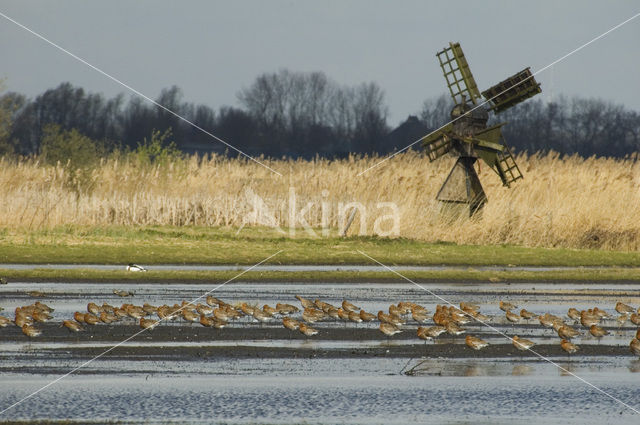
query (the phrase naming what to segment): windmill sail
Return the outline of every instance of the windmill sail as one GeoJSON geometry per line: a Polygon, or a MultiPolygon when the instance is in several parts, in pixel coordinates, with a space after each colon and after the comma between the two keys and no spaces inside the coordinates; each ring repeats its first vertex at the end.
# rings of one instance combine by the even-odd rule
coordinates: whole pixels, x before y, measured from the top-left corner
{"type": "Polygon", "coordinates": [[[437,53],[438,58],[446,80],[451,95],[455,104],[460,104],[469,100],[475,105],[481,96],[479,90],[471,72],[467,61],[461,48],[459,43],[450,43],[450,46],[437,53]]]}

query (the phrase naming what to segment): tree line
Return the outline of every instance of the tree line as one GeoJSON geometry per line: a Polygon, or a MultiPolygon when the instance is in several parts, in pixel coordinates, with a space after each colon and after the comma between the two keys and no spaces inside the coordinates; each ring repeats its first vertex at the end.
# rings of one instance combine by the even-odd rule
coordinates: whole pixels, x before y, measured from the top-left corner
{"type": "MultiPolygon", "coordinates": [[[[405,146],[447,122],[452,105],[448,95],[425,100],[422,110],[395,129],[390,129],[384,92],[378,84],[371,82],[353,86],[340,85],[321,72],[297,72],[282,70],[258,76],[252,84],[238,92],[239,107],[221,107],[217,111],[206,105],[198,105],[183,101],[181,90],[176,86],[162,90],[156,101],[176,114],[252,156],[291,157],[344,157],[350,153],[385,154],[405,146]]],[[[134,150],[155,132],[172,135],[161,140],[174,141],[178,149],[191,153],[217,152],[232,155],[238,154],[170,112],[137,97],[126,100],[123,94],[107,99],[101,94],[88,92],[67,82],[45,92],[32,99],[13,91],[0,96],[0,155],[12,154],[27,155],[40,154],[49,126],[54,125],[64,131],[74,131],[100,144],[102,153],[117,150],[134,150]]],[[[591,155],[622,157],[640,149],[640,114],[616,104],[597,99],[560,97],[555,103],[532,99],[504,112],[493,120],[509,122],[504,129],[505,138],[514,150],[532,152],[553,150],[565,154],[591,155]]]]}

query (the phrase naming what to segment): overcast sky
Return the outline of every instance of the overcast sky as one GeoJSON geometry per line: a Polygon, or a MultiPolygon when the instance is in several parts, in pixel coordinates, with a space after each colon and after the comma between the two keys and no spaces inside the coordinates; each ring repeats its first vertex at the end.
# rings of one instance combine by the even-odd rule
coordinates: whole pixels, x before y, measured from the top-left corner
{"type": "MultiPolygon", "coordinates": [[[[207,104],[215,109],[224,105],[239,106],[236,95],[240,88],[249,86],[258,74],[285,68],[296,71],[322,71],[341,85],[375,81],[385,90],[392,125],[419,111],[424,100],[445,93],[446,87],[435,54],[451,41],[460,41],[481,91],[528,66],[535,72],[640,11],[639,1],[442,1],[319,1],[251,0],[215,1],[99,1],[10,1],[0,0],[1,12],[152,98],[156,98],[162,88],[177,84],[183,91],[185,101],[207,104]]],[[[606,99],[640,111],[640,17],[535,77],[542,85],[544,100],[563,94],[606,99]]],[[[0,16],[0,76],[6,78],[5,89],[34,96],[65,81],[109,97],[127,90],[0,16]]]]}

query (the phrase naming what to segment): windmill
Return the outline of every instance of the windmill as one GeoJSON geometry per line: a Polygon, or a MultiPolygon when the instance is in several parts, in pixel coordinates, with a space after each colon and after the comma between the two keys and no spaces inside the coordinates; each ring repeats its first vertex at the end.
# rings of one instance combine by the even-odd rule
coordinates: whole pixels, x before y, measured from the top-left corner
{"type": "Polygon", "coordinates": [[[449,206],[458,205],[468,209],[470,216],[480,210],[487,200],[474,167],[474,163],[480,158],[493,170],[498,174],[504,186],[508,187],[522,176],[502,134],[503,123],[487,127],[489,112],[497,114],[541,92],[540,84],[536,82],[529,67],[482,92],[483,101],[468,64],[459,43],[449,43],[449,46],[436,54],[455,105],[451,112],[451,122],[421,140],[430,160],[433,161],[448,153],[459,156],[457,160],[437,195],[436,199],[449,206]]]}

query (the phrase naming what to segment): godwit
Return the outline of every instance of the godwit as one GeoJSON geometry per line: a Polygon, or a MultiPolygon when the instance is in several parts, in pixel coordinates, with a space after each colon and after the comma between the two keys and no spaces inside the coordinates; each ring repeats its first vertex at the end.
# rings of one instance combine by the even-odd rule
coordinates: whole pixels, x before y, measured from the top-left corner
{"type": "Polygon", "coordinates": [[[284,317],[283,320],[283,326],[288,329],[291,330],[296,330],[299,328],[300,322],[296,320],[289,317],[284,317]]]}
{"type": "Polygon", "coordinates": [[[623,314],[630,314],[635,312],[634,308],[628,305],[621,302],[617,302],[615,309],[618,313],[623,314]]]}
{"type": "Polygon", "coordinates": [[[517,306],[513,304],[508,302],[500,301],[499,304],[499,308],[505,312],[512,310],[517,308],[517,306]]]}
{"type": "Polygon", "coordinates": [[[102,311],[99,316],[99,318],[103,323],[108,324],[118,321],[118,318],[115,316],[106,312],[107,311],[102,311]]]}
{"type": "Polygon", "coordinates": [[[469,323],[471,319],[468,314],[462,313],[458,311],[454,310],[453,309],[450,313],[450,318],[456,323],[462,325],[469,323]]]}
{"type": "Polygon", "coordinates": [[[144,267],[133,263],[129,263],[126,268],[127,271],[134,272],[145,272],[148,270],[144,267]]]}
{"type": "Polygon", "coordinates": [[[413,320],[420,323],[425,322],[427,321],[428,317],[426,311],[427,310],[419,310],[413,309],[411,310],[412,318],[413,320]]]}
{"type": "MultiPolygon", "coordinates": [[[[272,316],[270,316],[264,312],[264,311],[257,308],[255,308],[253,312],[252,317],[261,323],[261,324],[269,321],[272,320],[272,316]]],[[[219,315],[215,314],[219,309],[217,309],[213,311],[217,319],[225,320],[222,315],[219,315]]]]}
{"type": "Polygon", "coordinates": [[[127,297],[134,296],[134,292],[122,290],[115,290],[114,288],[113,293],[116,295],[122,297],[127,297]]]}
{"type": "Polygon", "coordinates": [[[425,329],[424,329],[423,333],[428,336],[435,338],[444,333],[448,331],[447,330],[444,326],[440,326],[439,325],[435,326],[432,326],[425,329]]]}
{"type": "Polygon", "coordinates": [[[91,325],[95,325],[99,323],[100,321],[98,317],[90,313],[85,313],[84,316],[84,323],[91,325]]]}
{"type": "Polygon", "coordinates": [[[49,314],[43,311],[37,311],[37,310],[32,313],[32,318],[36,321],[42,323],[46,322],[52,318],[49,314]]]}
{"type": "Polygon", "coordinates": [[[485,341],[479,338],[470,335],[466,335],[465,342],[467,346],[475,350],[479,350],[488,346],[489,344],[485,341]]]}
{"type": "Polygon", "coordinates": [[[596,325],[592,325],[589,329],[590,334],[595,337],[599,340],[604,336],[609,335],[609,333],[607,330],[596,325]]]}
{"type": "Polygon", "coordinates": [[[310,300],[304,298],[298,295],[294,296],[299,300],[304,309],[313,308],[315,308],[316,307],[314,303],[310,300]]]}
{"type": "Polygon", "coordinates": [[[639,339],[640,339],[640,327],[636,332],[636,338],[639,339]]]}
{"type": "MultiPolygon", "coordinates": [[[[199,303],[196,306],[196,310],[199,314],[204,315],[209,315],[213,314],[213,312],[214,308],[210,306],[199,303]]],[[[144,305],[143,308],[144,310],[144,305]]]]}
{"type": "Polygon", "coordinates": [[[214,317],[212,320],[213,320],[213,327],[217,329],[221,329],[225,327],[228,323],[227,321],[221,320],[214,317]]]}
{"type": "Polygon", "coordinates": [[[304,323],[300,323],[298,328],[300,332],[309,337],[318,334],[318,330],[315,329],[309,326],[304,323]]]}
{"type": "Polygon", "coordinates": [[[360,317],[363,321],[368,322],[375,320],[376,316],[374,314],[366,312],[367,311],[361,310],[360,309],[360,314],[359,312],[360,317]]]}
{"type": "Polygon", "coordinates": [[[341,308],[339,308],[338,311],[338,316],[342,321],[346,322],[350,320],[349,317],[349,312],[341,308]]]}
{"type": "Polygon", "coordinates": [[[324,312],[321,311],[314,308],[305,308],[305,309],[302,314],[302,318],[307,322],[312,323],[316,322],[324,318],[324,312]]]}
{"type": "Polygon", "coordinates": [[[519,322],[521,318],[520,316],[516,314],[511,312],[512,311],[507,310],[505,314],[508,321],[515,323],[519,322]]]}
{"type": "Polygon", "coordinates": [[[208,327],[212,327],[214,323],[214,318],[208,317],[203,314],[200,314],[200,318],[199,321],[202,326],[208,327]]]}
{"type": "Polygon", "coordinates": [[[342,303],[342,308],[347,311],[358,311],[361,309],[350,302],[346,300],[343,300],[342,303]]]}
{"type": "Polygon", "coordinates": [[[349,315],[349,320],[355,323],[360,323],[364,320],[362,320],[358,311],[351,311],[347,314],[349,315]]]}
{"type": "Polygon", "coordinates": [[[31,316],[30,316],[25,312],[21,311],[17,311],[15,317],[14,322],[17,326],[21,327],[25,325],[29,325],[33,324],[33,320],[31,316]]]}
{"type": "Polygon", "coordinates": [[[629,317],[630,321],[634,324],[636,325],[640,325],[640,314],[634,313],[632,313],[629,317]]]}
{"type": "Polygon", "coordinates": [[[425,332],[427,328],[421,326],[417,328],[417,334],[418,338],[423,339],[425,342],[426,345],[426,341],[429,340],[433,339],[433,337],[429,335],[425,332]]]}
{"type": "MultiPolygon", "coordinates": [[[[227,310],[219,307],[218,308],[214,308],[213,313],[214,317],[220,320],[222,320],[226,321],[230,320],[230,316],[227,311],[227,310]]],[[[270,319],[263,311],[257,308],[255,308],[252,313],[252,314],[256,319],[260,320],[259,318],[255,316],[256,314],[261,317],[266,317],[270,319]]]]}
{"type": "Polygon", "coordinates": [[[240,307],[242,312],[246,315],[248,316],[252,316],[255,309],[256,308],[245,303],[242,303],[240,307]]]}
{"type": "Polygon", "coordinates": [[[621,314],[623,315],[618,316],[616,320],[618,324],[618,326],[623,326],[626,322],[628,320],[629,316],[625,314],[621,314]]]}
{"type": "Polygon", "coordinates": [[[596,306],[593,310],[593,313],[600,317],[602,319],[607,319],[611,317],[611,315],[607,312],[604,310],[600,309],[597,307],[596,306]]]}
{"type": "Polygon", "coordinates": [[[465,331],[465,329],[459,327],[455,322],[449,321],[445,323],[445,328],[447,332],[448,333],[455,336],[463,334],[465,331]]]}
{"type": "Polygon", "coordinates": [[[394,304],[391,304],[388,310],[390,315],[394,315],[400,317],[404,314],[404,310],[400,308],[394,304]]]}
{"type": "Polygon", "coordinates": [[[220,306],[225,304],[225,303],[218,299],[210,295],[206,297],[206,303],[210,306],[220,306]]]}
{"type": "Polygon", "coordinates": [[[102,310],[102,308],[96,304],[92,302],[89,302],[87,305],[87,311],[97,316],[99,315],[102,310]]]}
{"type": "Polygon", "coordinates": [[[82,331],[84,330],[78,322],[70,320],[64,320],[62,324],[64,326],[72,332],[77,332],[82,331]]]}
{"type": "Polygon", "coordinates": [[[336,320],[339,320],[340,318],[339,310],[337,308],[333,307],[327,310],[326,314],[330,317],[336,320]]]}
{"type": "Polygon", "coordinates": [[[383,311],[379,311],[377,317],[380,322],[382,322],[391,324],[395,326],[400,326],[405,323],[402,319],[396,316],[384,313],[383,311]]]}
{"type": "Polygon", "coordinates": [[[290,304],[277,303],[276,305],[276,309],[280,315],[286,315],[295,313],[299,311],[299,308],[290,304]]]}
{"type": "Polygon", "coordinates": [[[557,329],[557,333],[560,338],[565,340],[569,340],[581,334],[580,333],[580,332],[566,325],[563,325],[557,329]]]}
{"type": "Polygon", "coordinates": [[[269,304],[265,304],[263,307],[263,312],[268,315],[272,317],[276,314],[278,313],[277,309],[268,305],[269,304]]]}
{"type": "Polygon", "coordinates": [[[385,322],[381,322],[379,326],[379,330],[385,335],[388,337],[390,337],[396,334],[401,332],[401,330],[396,326],[391,323],[385,322]]]}
{"type": "Polygon", "coordinates": [[[597,325],[600,321],[600,316],[591,312],[583,310],[580,314],[580,322],[584,327],[588,328],[592,326],[593,325],[597,325]]]}
{"type": "Polygon", "coordinates": [[[475,312],[479,311],[480,308],[478,304],[464,302],[460,302],[460,309],[468,313],[475,312]]]}
{"type": "Polygon", "coordinates": [[[10,322],[11,324],[11,320],[6,317],[2,316],[0,316],[0,327],[6,327],[10,322]]]}
{"type": "Polygon", "coordinates": [[[522,338],[517,337],[519,336],[515,336],[511,339],[513,339],[513,344],[518,350],[523,351],[527,350],[534,346],[535,345],[532,341],[522,338]]]}
{"type": "Polygon", "coordinates": [[[560,344],[562,349],[568,353],[568,354],[572,354],[578,351],[580,347],[576,345],[565,339],[562,339],[560,344]]]}
{"type": "Polygon", "coordinates": [[[638,356],[640,356],[640,340],[636,338],[634,338],[630,343],[630,351],[634,354],[638,356]]]}
{"type": "Polygon", "coordinates": [[[35,308],[39,310],[44,311],[48,313],[50,313],[54,311],[54,309],[44,303],[40,302],[41,301],[36,301],[34,304],[35,308]]]}
{"type": "Polygon", "coordinates": [[[567,316],[573,320],[575,321],[579,321],[581,316],[581,313],[575,308],[569,308],[568,311],[567,316]]]}
{"type": "Polygon", "coordinates": [[[40,335],[41,335],[42,331],[36,328],[31,325],[26,324],[21,327],[23,333],[29,337],[36,337],[40,335]]]}
{"type": "Polygon", "coordinates": [[[152,329],[156,326],[160,323],[156,320],[151,319],[147,319],[143,317],[141,317],[139,323],[140,327],[144,329],[152,329]]]}
{"type": "Polygon", "coordinates": [[[200,320],[200,315],[195,313],[193,310],[189,309],[184,309],[180,312],[182,313],[182,317],[187,321],[192,323],[197,322],[200,320]]]}
{"type": "Polygon", "coordinates": [[[74,314],[74,318],[77,322],[82,323],[84,323],[85,322],[84,317],[84,313],[83,313],[76,311],[74,314]]]}
{"type": "Polygon", "coordinates": [[[537,316],[537,315],[525,309],[522,309],[520,312],[520,316],[526,320],[529,320],[537,316]]]}

